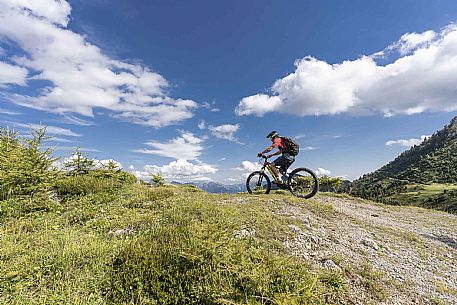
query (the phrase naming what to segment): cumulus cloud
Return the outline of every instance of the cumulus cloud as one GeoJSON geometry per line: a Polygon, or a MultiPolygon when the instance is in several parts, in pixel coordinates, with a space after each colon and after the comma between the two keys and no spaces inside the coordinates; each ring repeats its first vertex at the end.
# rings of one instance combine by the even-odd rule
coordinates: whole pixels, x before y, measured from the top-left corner
{"type": "Polygon", "coordinates": [[[449,25],[440,32],[429,31],[422,33],[408,33],[382,51],[370,56],[366,56],[333,64],[308,56],[295,62],[296,71],[276,81],[271,88],[272,95],[258,94],[243,98],[235,109],[236,114],[261,116],[270,112],[278,112],[300,116],[313,115],[329,115],[348,113],[359,115],[382,114],[386,116],[405,114],[409,115],[426,111],[457,111],[457,98],[455,86],[457,79],[457,26],[449,25]],[[387,65],[379,65],[375,59],[396,52],[401,55],[387,65]]]}
{"type": "Polygon", "coordinates": [[[47,84],[35,89],[33,94],[27,95],[6,91],[2,93],[3,99],[24,106],[61,114],[78,114],[92,118],[94,108],[103,108],[109,110],[113,117],[143,125],[158,127],[166,126],[192,117],[194,109],[199,106],[192,100],[171,98],[167,93],[169,85],[165,78],[142,65],[113,59],[104,54],[98,47],[88,42],[83,36],[67,29],[71,8],[67,1],[45,0],[0,0],[0,38],[18,47],[25,54],[21,56],[13,56],[8,59],[16,65],[9,65],[4,72],[0,66],[0,80],[10,74],[14,75],[9,82],[25,86],[25,75],[29,74],[28,83],[47,84]],[[33,81],[46,81],[41,83],[33,81]]]}
{"type": "Polygon", "coordinates": [[[242,145],[238,140],[235,135],[235,133],[239,130],[240,126],[239,124],[224,124],[216,126],[211,125],[207,125],[207,124],[204,120],[200,120],[198,124],[198,128],[201,130],[208,129],[212,136],[217,137],[215,138],[223,139],[235,142],[237,142],[242,145]]]}
{"type": "Polygon", "coordinates": [[[218,169],[211,165],[203,163],[192,163],[186,160],[179,159],[174,161],[173,161],[166,165],[161,166],[153,165],[145,165],[141,171],[137,170],[130,171],[138,178],[144,180],[149,180],[152,174],[162,174],[165,179],[170,180],[183,181],[181,180],[190,181],[207,181],[212,180],[204,175],[208,174],[212,174],[217,173],[218,169]]]}
{"type": "Polygon", "coordinates": [[[408,139],[390,140],[385,143],[385,145],[390,146],[397,145],[405,147],[410,147],[412,146],[421,144],[424,140],[430,137],[430,135],[423,135],[419,138],[421,139],[415,138],[408,139]]]}
{"type": "Polygon", "coordinates": [[[151,148],[138,149],[134,150],[134,152],[146,154],[152,154],[177,159],[190,160],[194,160],[201,155],[203,148],[204,150],[203,144],[204,140],[197,137],[193,134],[189,132],[182,131],[180,136],[168,141],[164,143],[156,141],[149,141],[144,144],[151,148]]]}
{"type": "Polygon", "coordinates": [[[223,139],[231,141],[238,141],[235,135],[239,128],[239,124],[231,125],[233,124],[222,124],[224,125],[215,126],[209,125],[208,128],[212,135],[216,137],[216,138],[223,139]]]}
{"type": "Polygon", "coordinates": [[[239,166],[235,168],[235,170],[247,172],[250,172],[248,173],[255,171],[260,170],[261,166],[258,162],[254,163],[246,160],[244,162],[243,160],[239,166]]]}
{"type": "Polygon", "coordinates": [[[315,170],[315,174],[319,177],[325,176],[329,176],[331,173],[331,171],[323,168],[317,168],[319,169],[315,170]]]}

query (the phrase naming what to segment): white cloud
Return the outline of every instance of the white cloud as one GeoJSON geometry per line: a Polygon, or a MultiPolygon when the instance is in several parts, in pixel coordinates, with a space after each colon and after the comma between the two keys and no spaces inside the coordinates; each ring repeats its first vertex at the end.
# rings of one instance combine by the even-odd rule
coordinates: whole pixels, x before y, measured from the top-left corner
{"type": "Polygon", "coordinates": [[[13,127],[17,127],[27,129],[34,129],[34,130],[46,127],[46,134],[49,135],[69,136],[74,137],[80,137],[83,135],[66,128],[61,128],[61,127],[37,124],[31,124],[33,123],[26,124],[22,123],[10,122],[10,123],[13,127]]]}
{"type": "Polygon", "coordinates": [[[258,162],[254,163],[246,160],[244,162],[243,160],[239,166],[240,167],[235,168],[235,170],[249,172],[249,173],[251,172],[260,170],[261,166],[258,162]]]}
{"type": "Polygon", "coordinates": [[[315,170],[316,175],[320,177],[323,176],[329,176],[331,173],[331,171],[323,168],[317,168],[319,169],[315,170]]]}
{"type": "Polygon", "coordinates": [[[211,111],[212,112],[219,112],[220,110],[219,108],[215,107],[215,102],[212,102],[211,104],[207,102],[205,102],[200,106],[203,108],[211,111]]]}
{"type": "Polygon", "coordinates": [[[6,109],[0,108],[0,114],[13,115],[19,115],[22,113],[14,111],[13,111],[6,109]]]}
{"type": "Polygon", "coordinates": [[[308,151],[315,150],[318,148],[316,147],[311,146],[308,146],[300,148],[300,150],[308,151]]]}
{"type": "Polygon", "coordinates": [[[65,115],[60,119],[54,120],[57,122],[61,123],[77,125],[82,126],[89,126],[93,125],[93,123],[87,120],[82,119],[76,116],[70,115],[65,115]]]}
{"type": "Polygon", "coordinates": [[[200,120],[198,124],[198,128],[202,130],[206,128],[206,122],[204,120],[200,120]]]}
{"type": "Polygon", "coordinates": [[[235,133],[239,130],[240,126],[239,124],[225,124],[217,126],[209,125],[203,120],[200,120],[198,124],[198,128],[202,130],[204,129],[208,129],[213,136],[220,139],[223,139],[235,142],[242,144],[238,140],[235,135],[235,133]]]}
{"type": "Polygon", "coordinates": [[[208,128],[212,135],[216,137],[216,138],[223,139],[231,141],[238,141],[235,135],[239,128],[239,124],[231,125],[233,124],[222,124],[224,125],[214,126],[208,126],[208,128]]]}
{"type": "Polygon", "coordinates": [[[235,111],[237,115],[250,115],[263,116],[265,113],[270,112],[277,111],[283,102],[279,96],[269,96],[265,94],[257,94],[255,95],[243,98],[239,104],[236,108],[235,111]]]}
{"type": "Polygon", "coordinates": [[[155,141],[151,141],[144,143],[153,149],[139,149],[133,151],[135,152],[147,154],[153,154],[176,159],[191,160],[197,159],[201,154],[204,148],[202,144],[204,140],[197,137],[193,133],[183,131],[180,136],[167,142],[163,143],[155,141]]]}
{"type": "Polygon", "coordinates": [[[170,98],[167,94],[168,83],[162,76],[139,64],[134,64],[110,58],[96,46],[90,43],[81,35],[66,28],[70,15],[71,8],[67,1],[39,0],[32,1],[22,0],[0,0],[0,38],[13,43],[27,55],[21,57],[17,56],[8,58],[23,69],[22,74],[18,76],[16,82],[23,82],[23,73],[28,70],[31,75],[29,83],[35,80],[46,80],[50,85],[40,87],[31,95],[4,93],[4,99],[23,106],[61,114],[78,114],[92,118],[94,108],[103,108],[109,110],[114,117],[142,125],[157,127],[166,126],[193,117],[192,111],[199,106],[192,100],[170,98]]]}
{"type": "Polygon", "coordinates": [[[422,135],[420,139],[414,138],[408,139],[390,140],[385,143],[385,145],[390,146],[397,145],[405,147],[410,147],[412,146],[421,144],[424,140],[430,137],[430,135],[422,135]]]}
{"type": "Polygon", "coordinates": [[[2,0],[2,4],[6,9],[14,10],[18,13],[23,13],[37,17],[43,18],[52,23],[65,27],[67,26],[69,19],[69,15],[71,11],[70,5],[64,0],[32,0],[34,1],[26,0],[2,0]],[[23,9],[26,12],[22,12],[23,9]]]}
{"type": "Polygon", "coordinates": [[[76,142],[72,139],[69,139],[58,137],[53,136],[50,140],[53,142],[71,143],[76,142]]]}
{"type": "Polygon", "coordinates": [[[420,47],[425,47],[429,45],[436,38],[437,34],[433,31],[428,31],[421,33],[407,33],[403,35],[397,42],[388,47],[388,50],[399,50],[400,54],[405,55],[416,49],[420,47]]]}
{"type": "Polygon", "coordinates": [[[172,180],[181,181],[183,180],[188,181],[210,181],[211,179],[203,175],[210,174],[214,174],[219,170],[211,165],[203,163],[199,163],[195,164],[182,159],[177,160],[173,161],[166,165],[161,166],[153,165],[145,165],[142,171],[137,170],[132,172],[137,178],[145,180],[149,180],[152,174],[158,173],[162,174],[164,178],[170,181],[172,180]]]}
{"type": "Polygon", "coordinates": [[[295,62],[296,70],[285,77],[276,81],[271,88],[273,95],[259,94],[243,98],[235,109],[236,114],[261,116],[269,112],[278,112],[300,116],[313,115],[332,115],[342,113],[349,113],[358,115],[379,113],[389,116],[399,114],[412,114],[428,111],[457,111],[457,101],[455,85],[457,80],[457,26],[450,25],[437,34],[431,30],[421,34],[409,33],[401,37],[399,41],[386,48],[386,53],[398,50],[401,56],[391,63],[384,66],[376,64],[376,57],[385,51],[369,56],[363,56],[355,60],[349,60],[333,64],[308,56],[295,62]]]}
{"type": "Polygon", "coordinates": [[[17,66],[13,65],[0,61],[0,86],[3,84],[8,84],[25,85],[28,72],[28,70],[24,68],[17,66]]]}

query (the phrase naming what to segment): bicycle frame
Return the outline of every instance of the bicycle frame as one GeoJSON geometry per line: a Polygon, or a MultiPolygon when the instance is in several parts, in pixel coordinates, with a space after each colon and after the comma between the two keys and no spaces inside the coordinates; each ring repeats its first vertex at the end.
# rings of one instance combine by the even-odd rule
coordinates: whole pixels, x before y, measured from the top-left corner
{"type": "Polygon", "coordinates": [[[265,173],[265,168],[267,168],[272,177],[273,177],[274,181],[278,182],[281,181],[280,177],[274,173],[274,172],[271,168],[271,164],[268,162],[266,157],[262,157],[263,161],[263,165],[260,171],[263,173],[264,171],[265,173]]]}

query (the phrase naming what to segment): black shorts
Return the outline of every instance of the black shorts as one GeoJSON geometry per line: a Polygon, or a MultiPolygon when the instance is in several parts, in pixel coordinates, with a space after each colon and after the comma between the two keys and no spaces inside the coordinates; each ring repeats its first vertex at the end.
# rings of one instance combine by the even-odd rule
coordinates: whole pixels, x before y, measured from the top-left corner
{"type": "Polygon", "coordinates": [[[295,161],[295,156],[292,155],[288,153],[283,153],[281,156],[274,160],[274,164],[277,166],[278,166],[284,171],[286,171],[289,166],[295,161]]]}

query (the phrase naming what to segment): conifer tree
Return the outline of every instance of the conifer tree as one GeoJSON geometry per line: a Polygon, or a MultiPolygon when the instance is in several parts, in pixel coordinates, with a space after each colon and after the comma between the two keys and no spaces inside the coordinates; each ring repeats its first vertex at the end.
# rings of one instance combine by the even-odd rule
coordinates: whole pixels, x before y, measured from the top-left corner
{"type": "Polygon", "coordinates": [[[74,154],[68,161],[64,163],[64,167],[65,167],[68,174],[71,175],[80,175],[87,174],[94,169],[95,163],[95,161],[87,158],[85,154],[82,153],[79,147],[77,147],[74,154]]]}

